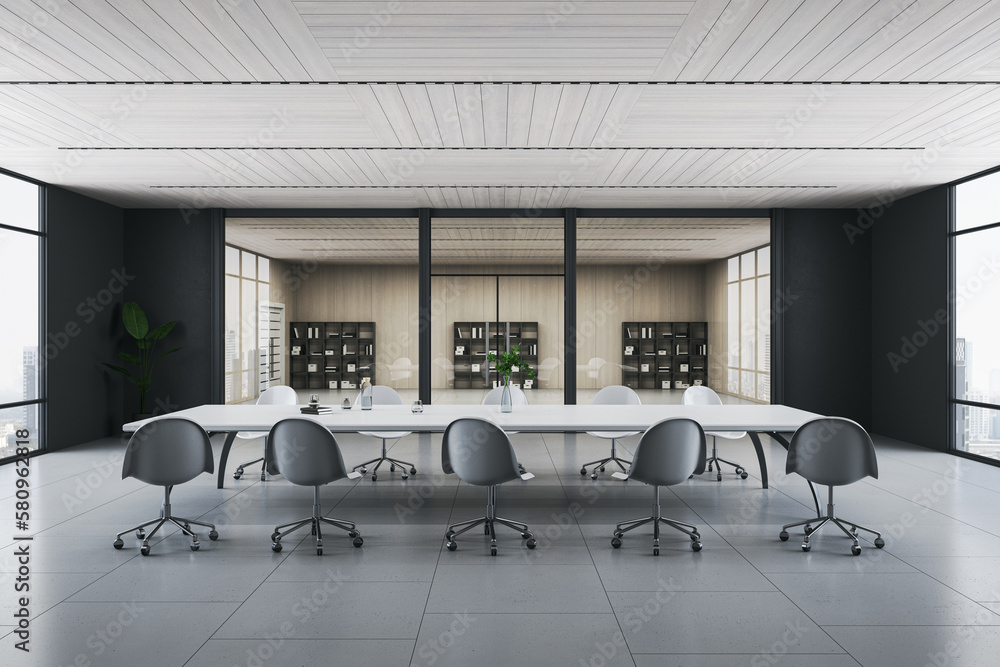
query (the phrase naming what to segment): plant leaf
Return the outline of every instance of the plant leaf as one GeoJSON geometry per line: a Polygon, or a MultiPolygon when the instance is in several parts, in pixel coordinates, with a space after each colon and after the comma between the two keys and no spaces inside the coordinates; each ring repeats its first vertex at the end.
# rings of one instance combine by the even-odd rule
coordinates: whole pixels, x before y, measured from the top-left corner
{"type": "Polygon", "coordinates": [[[184,348],[179,347],[168,351],[155,358],[159,359],[175,352],[179,351],[184,348]]]}
{"type": "Polygon", "coordinates": [[[148,338],[152,340],[159,340],[163,338],[173,329],[177,322],[173,321],[161,325],[149,333],[148,338]]]}
{"type": "Polygon", "coordinates": [[[104,366],[123,375],[131,382],[135,385],[135,381],[132,376],[130,372],[124,368],[103,362],[102,362],[104,366]]]}
{"type": "Polygon", "coordinates": [[[126,302],[123,307],[123,321],[127,332],[136,339],[141,339],[145,338],[149,330],[148,321],[144,312],[135,302],[126,302]]]}
{"type": "Polygon", "coordinates": [[[141,358],[135,355],[130,354],[125,352],[119,352],[119,358],[126,362],[137,366],[141,364],[141,358]]]}

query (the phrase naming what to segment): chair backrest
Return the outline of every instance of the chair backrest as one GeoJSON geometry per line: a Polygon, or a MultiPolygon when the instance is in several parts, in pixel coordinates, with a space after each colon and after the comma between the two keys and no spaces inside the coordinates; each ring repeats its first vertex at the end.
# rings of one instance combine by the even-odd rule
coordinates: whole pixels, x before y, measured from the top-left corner
{"type": "Polygon", "coordinates": [[[692,386],[684,390],[682,397],[682,404],[687,405],[723,405],[722,400],[715,391],[708,387],[704,386],[692,386]]]}
{"type": "Polygon", "coordinates": [[[442,468],[447,472],[454,472],[465,482],[473,485],[490,486],[520,478],[515,454],[509,438],[500,427],[489,421],[476,418],[460,418],[450,423],[444,433],[442,445],[442,468]]]}
{"type": "Polygon", "coordinates": [[[282,385],[275,385],[270,387],[260,394],[257,401],[257,405],[297,405],[298,399],[295,390],[288,386],[282,385]]]}
{"type": "Polygon", "coordinates": [[[602,388],[595,396],[591,404],[597,405],[601,404],[608,405],[640,405],[641,401],[637,393],[629,387],[622,385],[612,385],[602,388]]]}
{"type": "Polygon", "coordinates": [[[687,418],[668,418],[650,426],[642,436],[635,450],[629,478],[652,485],[665,486],[677,484],[686,480],[693,474],[699,474],[704,471],[706,454],[705,434],[699,423],[687,418]]]}
{"type": "MultiPolygon", "coordinates": [[[[501,403],[503,387],[496,387],[488,392],[482,401],[482,405],[498,405],[501,403]]],[[[510,387],[512,405],[528,405],[528,401],[525,392],[518,387],[510,387]]]]}
{"type": "MultiPolygon", "coordinates": [[[[401,396],[391,387],[384,385],[372,385],[372,399],[373,405],[402,405],[404,402],[401,396]]],[[[359,407],[361,399],[360,391],[355,400],[354,405],[359,407]]]]}
{"type": "Polygon", "coordinates": [[[332,433],[320,424],[305,418],[288,418],[275,423],[268,435],[267,446],[279,471],[289,481],[297,485],[316,486],[344,478],[348,473],[338,444],[332,433]]]}
{"type": "Polygon", "coordinates": [[[797,473],[808,480],[822,485],[835,486],[850,484],[869,476],[878,479],[878,466],[874,446],[868,433],[857,423],[845,418],[829,417],[813,420],[804,424],[794,433],[789,446],[786,461],[786,473],[797,473]]]}
{"type": "Polygon", "coordinates": [[[147,484],[165,486],[181,484],[189,481],[203,472],[214,473],[214,459],[209,436],[200,425],[190,420],[178,418],[162,418],[144,425],[133,434],[128,443],[123,461],[122,478],[133,477],[147,484]]]}

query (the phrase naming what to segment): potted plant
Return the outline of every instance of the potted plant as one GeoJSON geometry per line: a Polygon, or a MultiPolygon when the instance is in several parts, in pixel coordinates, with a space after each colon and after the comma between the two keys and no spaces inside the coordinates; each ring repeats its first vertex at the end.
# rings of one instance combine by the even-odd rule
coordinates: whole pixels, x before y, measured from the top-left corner
{"type": "Polygon", "coordinates": [[[106,367],[125,376],[131,383],[137,386],[139,393],[139,413],[147,416],[146,401],[152,377],[153,364],[159,359],[182,349],[175,348],[154,357],[154,349],[156,342],[164,338],[174,327],[177,322],[173,321],[161,325],[151,330],[145,312],[134,302],[125,302],[123,309],[123,321],[126,331],[135,341],[139,352],[138,355],[122,352],[118,355],[121,360],[136,368],[135,374],[125,367],[104,363],[106,367]]]}
{"type": "Polygon", "coordinates": [[[517,371],[531,378],[535,377],[535,371],[525,362],[520,357],[520,342],[511,347],[508,351],[499,353],[490,352],[487,357],[488,361],[494,363],[496,371],[503,379],[503,388],[501,400],[501,412],[508,413],[512,411],[512,401],[510,391],[510,379],[511,373],[517,371]]]}

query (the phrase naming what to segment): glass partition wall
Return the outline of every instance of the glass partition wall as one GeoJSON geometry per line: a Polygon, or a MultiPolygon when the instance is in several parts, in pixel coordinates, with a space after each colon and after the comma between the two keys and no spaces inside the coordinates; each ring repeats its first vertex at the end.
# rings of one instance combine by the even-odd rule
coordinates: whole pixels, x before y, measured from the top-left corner
{"type": "Polygon", "coordinates": [[[231,218],[226,221],[227,243],[269,257],[268,265],[259,269],[256,280],[263,289],[252,306],[234,289],[226,294],[227,322],[238,301],[246,314],[242,319],[247,345],[252,345],[255,377],[294,387],[303,403],[315,393],[323,404],[340,404],[344,398],[355,399],[363,377],[398,390],[407,404],[418,397],[418,221],[414,218],[343,218],[231,218]]]}
{"type": "Polygon", "coordinates": [[[431,339],[432,353],[431,398],[434,403],[480,403],[489,391],[503,381],[488,358],[489,353],[504,352],[519,344],[520,357],[532,370],[535,376],[520,369],[511,375],[511,383],[524,390],[530,403],[563,404],[564,280],[563,269],[564,239],[563,218],[434,218],[432,222],[431,339]]]}
{"type": "MultiPolygon", "coordinates": [[[[680,403],[685,387],[706,385],[720,394],[744,395],[737,384],[734,391],[727,381],[728,354],[731,339],[740,344],[742,330],[739,291],[734,300],[729,282],[727,258],[769,242],[770,220],[766,218],[580,218],[577,225],[577,324],[574,338],[577,354],[577,404],[590,403],[601,388],[622,383],[636,390],[644,403],[680,403]]],[[[753,317],[745,343],[756,355],[757,321],[769,328],[769,320],[753,317]]],[[[764,289],[764,304],[769,282],[758,282],[755,265],[751,272],[750,297],[764,289]]],[[[756,299],[744,297],[743,301],[756,314],[756,299]]]]}

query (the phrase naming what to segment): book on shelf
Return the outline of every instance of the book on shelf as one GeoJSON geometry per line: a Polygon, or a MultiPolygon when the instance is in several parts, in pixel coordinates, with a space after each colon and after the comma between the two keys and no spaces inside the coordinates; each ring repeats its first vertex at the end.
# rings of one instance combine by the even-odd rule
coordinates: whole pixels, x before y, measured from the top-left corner
{"type": "Polygon", "coordinates": [[[626,327],[626,337],[628,338],[632,338],[631,332],[629,327],[626,327]]]}
{"type": "Polygon", "coordinates": [[[293,337],[298,338],[300,337],[299,331],[298,327],[293,327],[293,337]]]}
{"type": "Polygon", "coordinates": [[[304,406],[299,409],[302,414],[316,415],[325,414],[329,414],[333,412],[332,407],[328,406],[304,406]]]}

